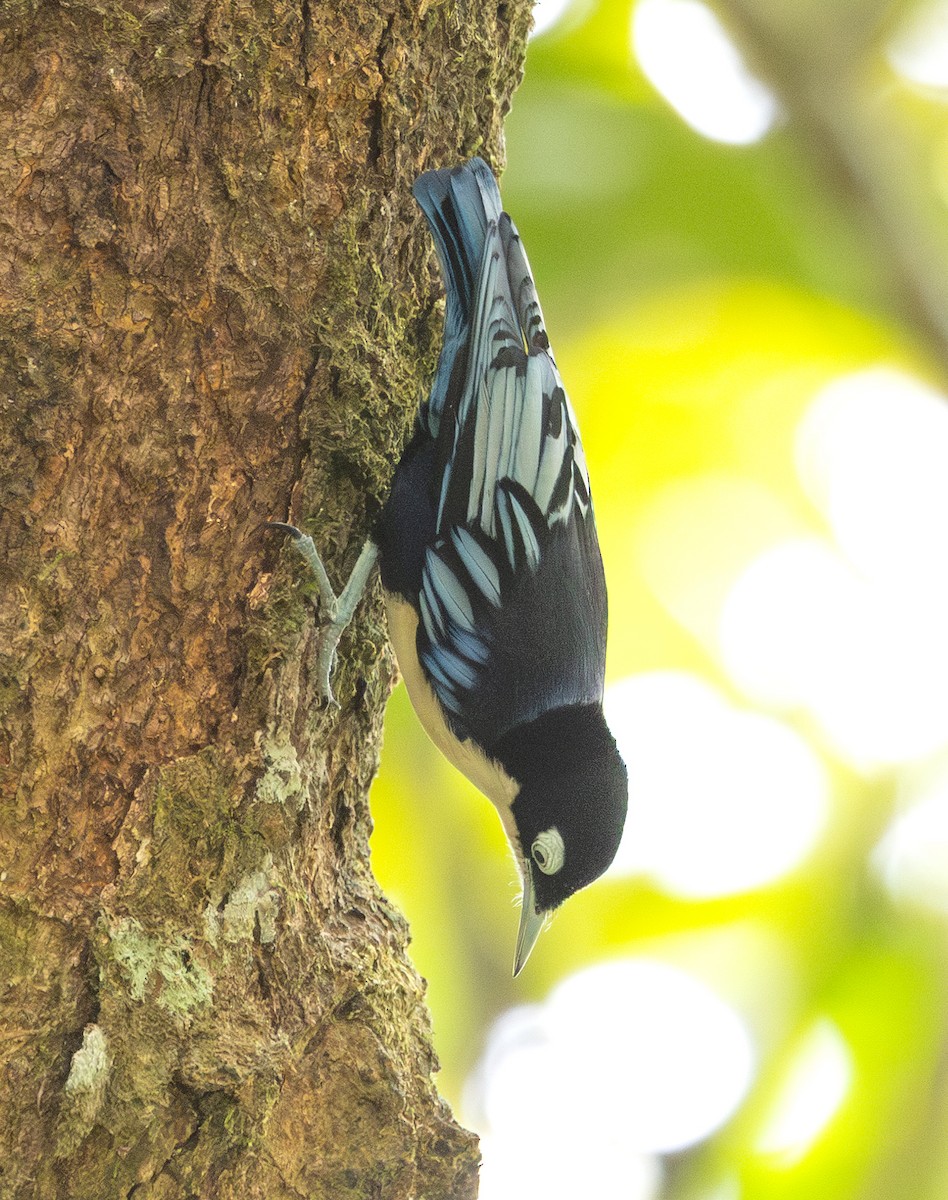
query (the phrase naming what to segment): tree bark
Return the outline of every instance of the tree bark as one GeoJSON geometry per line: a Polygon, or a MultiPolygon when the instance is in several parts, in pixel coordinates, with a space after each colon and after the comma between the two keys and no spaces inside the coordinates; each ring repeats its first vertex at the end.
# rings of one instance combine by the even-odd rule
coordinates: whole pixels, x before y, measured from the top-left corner
{"type": "Polygon", "coordinates": [[[429,240],[408,190],[418,172],[481,152],[499,165],[503,118],[522,69],[530,1],[423,0],[171,3],[167,0],[6,0],[0,35],[0,823],[0,1198],[171,1198],[463,1197],[476,1195],[477,1146],[437,1096],[423,985],[406,957],[407,926],[381,895],[369,871],[367,790],[378,762],[381,717],[395,672],[376,592],[342,641],[334,684],[341,711],[319,710],[313,687],[314,594],[303,565],[261,523],[288,518],[307,525],[341,585],[377,511],[438,350],[440,327],[429,240]]]}

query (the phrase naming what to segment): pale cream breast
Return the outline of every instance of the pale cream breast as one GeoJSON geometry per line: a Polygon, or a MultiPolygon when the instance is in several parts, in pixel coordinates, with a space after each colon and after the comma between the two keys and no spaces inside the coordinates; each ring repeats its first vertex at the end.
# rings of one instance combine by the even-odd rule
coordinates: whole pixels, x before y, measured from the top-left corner
{"type": "Polygon", "coordinates": [[[469,779],[496,807],[515,855],[520,859],[518,838],[511,808],[519,786],[499,764],[488,757],[471,740],[459,741],[449,728],[442,708],[418,661],[415,649],[418,618],[411,604],[384,590],[390,636],[401,673],[414,708],[427,734],[447,759],[469,779]]]}

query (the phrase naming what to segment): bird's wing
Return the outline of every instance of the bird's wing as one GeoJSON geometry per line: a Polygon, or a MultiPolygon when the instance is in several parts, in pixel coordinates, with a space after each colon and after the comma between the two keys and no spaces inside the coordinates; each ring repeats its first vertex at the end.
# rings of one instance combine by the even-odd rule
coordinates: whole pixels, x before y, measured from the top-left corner
{"type": "Polygon", "coordinates": [[[445,285],[446,303],[443,343],[428,405],[422,411],[422,417],[432,436],[437,436],[442,415],[454,390],[456,369],[461,366],[470,330],[476,296],[477,275],[483,256],[484,243],[490,223],[499,221],[501,213],[501,200],[494,176],[483,160],[475,158],[463,166],[426,172],[417,179],[412,190],[427,219],[436,247],[445,285]]]}
{"type": "Polygon", "coordinates": [[[440,427],[436,541],[427,550],[420,592],[419,655],[438,696],[462,736],[474,734],[485,745],[514,726],[560,704],[596,702],[601,698],[605,637],[605,588],[594,524],[585,461],[575,419],[551,354],[529,269],[512,222],[506,214],[489,225],[480,272],[464,390],[440,427]]]}
{"type": "Polygon", "coordinates": [[[455,405],[452,422],[445,421],[438,446],[440,488],[436,522],[439,532],[457,523],[474,522],[490,537],[496,537],[494,494],[499,483],[506,479],[520,484],[533,499],[546,522],[568,521],[577,503],[584,516],[590,505],[588,473],[575,417],[551,353],[533,280],[515,228],[506,213],[489,225],[478,280],[478,290],[464,387],[455,405]]]}

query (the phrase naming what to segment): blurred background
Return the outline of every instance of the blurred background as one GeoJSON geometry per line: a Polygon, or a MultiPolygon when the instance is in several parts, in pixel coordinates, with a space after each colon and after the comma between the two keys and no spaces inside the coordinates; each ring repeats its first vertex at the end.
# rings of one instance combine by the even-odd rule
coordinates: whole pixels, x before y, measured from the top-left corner
{"type": "Polygon", "coordinates": [[[508,163],[501,187],[530,253],[555,351],[583,429],[610,592],[607,712],[630,768],[631,804],[625,839],[612,872],[558,913],[519,979],[511,979],[519,885],[495,812],[428,744],[400,686],[389,705],[382,771],[373,789],[373,864],[384,888],[410,918],[415,963],[428,979],[444,1095],[484,1140],[483,1200],[761,1200],[779,1197],[942,1200],[948,1195],[948,366],[948,1],[826,0],[550,0],[540,4],[525,77],[508,124],[508,163]]]}

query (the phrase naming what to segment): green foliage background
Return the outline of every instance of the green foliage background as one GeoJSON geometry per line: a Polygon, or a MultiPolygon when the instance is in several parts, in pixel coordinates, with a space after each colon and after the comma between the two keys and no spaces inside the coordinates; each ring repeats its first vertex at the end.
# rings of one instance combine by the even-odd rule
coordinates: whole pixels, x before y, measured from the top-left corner
{"type": "MultiPolygon", "coordinates": [[[[609,680],[659,668],[680,668],[706,677],[741,702],[711,650],[663,609],[644,577],[635,551],[642,512],[668,482],[726,470],[767,487],[801,528],[825,534],[825,522],[801,489],[793,458],[794,429],[819,386],[843,373],[885,362],[942,385],[946,362],[947,96],[906,86],[887,65],[882,48],[909,6],[853,0],[824,7],[798,0],[723,3],[715,9],[757,71],[779,94],[784,117],[765,139],[749,147],[718,144],[691,130],[642,77],[629,48],[630,0],[603,0],[572,12],[531,44],[525,79],[508,124],[508,161],[501,188],[530,254],[557,357],[584,433],[610,590],[609,680]]],[[[639,878],[603,881],[565,906],[518,981],[509,976],[517,920],[515,872],[493,809],[427,744],[400,687],[389,705],[382,771],[373,790],[373,862],[382,884],[411,920],[414,959],[429,982],[445,1094],[457,1103],[493,1019],[513,1004],[541,998],[569,971],[604,958],[643,951],[683,962],[699,946],[708,980],[742,1011],[755,1032],[760,1070],[737,1117],[710,1139],[680,1156],[661,1193],[669,1198],[707,1196],[716,1178],[738,1180],[741,1198],[808,1197],[938,1200],[948,1194],[945,926],[940,918],[891,900],[870,868],[869,855],[894,814],[898,772],[866,776],[839,760],[802,717],[797,724],[830,770],[834,791],[831,822],[817,850],[795,872],[761,889],[725,899],[688,903],[639,878]],[[795,1041],[819,1014],[833,1018],[855,1057],[854,1082],[835,1117],[799,1162],[773,1161],[754,1147],[762,1116],[784,1075],[795,1041]]],[[[717,547],[723,568],[749,556],[774,533],[748,512],[717,547]]]]}

